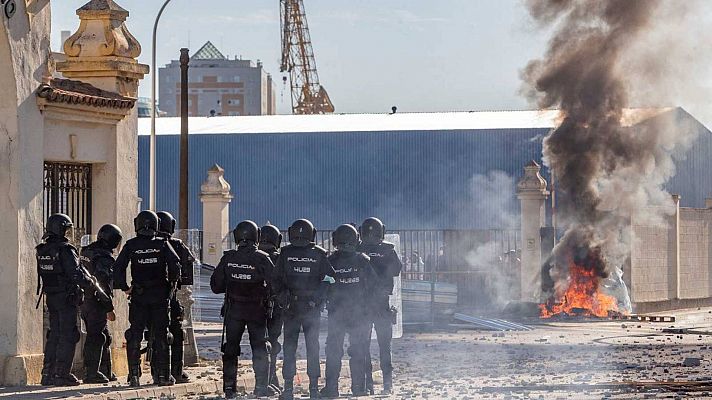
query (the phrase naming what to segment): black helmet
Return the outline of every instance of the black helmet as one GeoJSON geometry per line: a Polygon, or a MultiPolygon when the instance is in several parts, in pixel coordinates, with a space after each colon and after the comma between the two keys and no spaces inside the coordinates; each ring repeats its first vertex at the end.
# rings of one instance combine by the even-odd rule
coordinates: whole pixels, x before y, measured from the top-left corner
{"type": "Polygon", "coordinates": [[[115,225],[111,224],[106,224],[101,227],[98,232],[97,237],[98,240],[104,242],[108,248],[112,250],[118,247],[122,239],[122,233],[119,227],[115,225]]]}
{"type": "Polygon", "coordinates": [[[247,242],[258,243],[260,236],[260,230],[256,223],[250,220],[246,220],[239,223],[233,231],[234,239],[236,243],[247,242]]]}
{"type": "Polygon", "coordinates": [[[159,219],[155,212],[149,210],[145,210],[140,212],[134,220],[134,225],[136,233],[140,235],[144,235],[151,236],[155,235],[158,230],[159,223],[159,219]]]}
{"type": "Polygon", "coordinates": [[[335,246],[340,250],[351,252],[355,251],[359,243],[359,235],[356,229],[352,225],[348,224],[343,224],[338,227],[332,234],[332,240],[335,246]]]}
{"type": "Polygon", "coordinates": [[[372,217],[365,219],[359,230],[361,237],[362,241],[367,244],[377,244],[384,240],[385,232],[385,226],[379,219],[374,217],[372,217]]]}
{"type": "Polygon", "coordinates": [[[67,230],[73,227],[73,224],[71,218],[64,214],[58,213],[52,215],[48,218],[46,228],[46,232],[45,236],[54,236],[65,237],[67,230]]]}
{"type": "Polygon", "coordinates": [[[282,239],[282,235],[278,228],[268,223],[268,224],[262,227],[260,231],[261,236],[260,237],[260,243],[267,243],[272,245],[276,248],[280,247],[282,239]]]}
{"type": "Polygon", "coordinates": [[[292,225],[288,228],[288,234],[290,243],[299,246],[305,246],[310,243],[315,241],[316,235],[316,230],[311,222],[305,219],[301,219],[294,221],[292,225]]]}
{"type": "Polygon", "coordinates": [[[156,213],[159,219],[159,224],[158,231],[162,233],[170,235],[174,234],[175,230],[176,221],[173,216],[169,213],[165,211],[161,211],[156,213]]]}

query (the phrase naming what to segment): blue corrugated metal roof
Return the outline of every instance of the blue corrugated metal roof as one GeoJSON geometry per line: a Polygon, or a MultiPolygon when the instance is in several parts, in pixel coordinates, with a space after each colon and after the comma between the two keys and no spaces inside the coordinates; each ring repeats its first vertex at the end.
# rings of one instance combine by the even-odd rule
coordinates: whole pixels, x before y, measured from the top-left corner
{"type": "MultiPolygon", "coordinates": [[[[382,217],[391,229],[458,229],[496,227],[488,211],[498,212],[499,205],[517,212],[513,187],[489,188],[487,193],[482,193],[483,188],[473,186],[473,178],[485,175],[494,170],[503,171],[516,182],[522,174],[522,167],[531,159],[541,162],[542,139],[550,128],[521,128],[517,129],[478,129],[352,132],[313,132],[269,134],[209,134],[191,135],[189,140],[190,152],[190,227],[202,227],[202,208],[198,195],[207,170],[216,163],[222,166],[235,196],[230,207],[230,225],[247,218],[263,223],[269,221],[283,228],[298,218],[309,218],[321,229],[332,229],[343,222],[358,222],[371,215],[382,217]],[[477,207],[478,202],[492,201],[492,207],[477,207]]],[[[679,162],[677,175],[670,185],[671,190],[683,195],[683,204],[701,207],[712,186],[711,161],[712,141],[708,130],[679,162]]],[[[178,214],[179,135],[158,135],[157,140],[157,207],[178,214]]],[[[139,136],[139,195],[148,202],[148,135],[139,136]]],[[[682,117],[692,118],[680,110],[682,117]]]]}

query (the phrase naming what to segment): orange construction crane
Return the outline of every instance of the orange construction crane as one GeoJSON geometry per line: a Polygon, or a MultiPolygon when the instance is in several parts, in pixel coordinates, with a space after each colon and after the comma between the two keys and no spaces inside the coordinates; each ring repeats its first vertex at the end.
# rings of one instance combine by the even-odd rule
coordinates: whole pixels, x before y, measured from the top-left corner
{"type": "Polygon", "coordinates": [[[282,51],[281,72],[288,72],[290,76],[292,108],[294,114],[322,114],[334,112],[334,107],[324,87],[320,85],[309,30],[302,0],[280,0],[282,39],[282,51]]]}

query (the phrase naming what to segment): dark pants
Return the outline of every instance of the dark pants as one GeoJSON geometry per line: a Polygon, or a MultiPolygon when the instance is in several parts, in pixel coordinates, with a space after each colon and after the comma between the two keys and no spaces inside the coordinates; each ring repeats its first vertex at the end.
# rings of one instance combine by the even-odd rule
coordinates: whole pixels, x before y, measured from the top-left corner
{"type": "Polygon", "coordinates": [[[242,319],[234,312],[229,312],[225,319],[225,329],[226,341],[223,356],[223,384],[224,390],[229,390],[236,391],[236,386],[238,363],[238,358],[241,353],[240,348],[240,341],[247,327],[249,335],[249,339],[252,351],[253,368],[255,375],[255,388],[265,388],[268,383],[268,356],[266,342],[266,326],[264,320],[248,320],[242,319]]]}
{"type": "Polygon", "coordinates": [[[77,305],[72,304],[68,301],[66,292],[46,294],[46,302],[49,313],[50,326],[47,340],[45,350],[42,374],[51,376],[55,375],[64,376],[70,373],[74,356],[76,343],[78,343],[80,336],[78,326],[79,309],[77,305]]]}
{"type": "Polygon", "coordinates": [[[351,377],[351,387],[353,393],[363,392],[365,388],[365,361],[367,354],[367,344],[369,324],[364,319],[354,318],[355,312],[334,312],[330,310],[328,318],[328,335],[326,343],[326,386],[334,390],[338,390],[338,382],[341,370],[341,363],[344,352],[344,340],[347,332],[349,336],[348,353],[350,357],[349,362],[351,377]]]}
{"type": "Polygon", "coordinates": [[[379,347],[381,369],[383,373],[384,379],[392,376],[392,366],[391,345],[393,329],[392,321],[392,317],[388,310],[390,306],[388,301],[388,297],[379,297],[372,308],[371,313],[371,319],[367,329],[369,345],[367,349],[366,360],[366,375],[367,385],[372,386],[372,365],[370,353],[370,343],[372,331],[372,327],[375,327],[376,334],[379,347]]]}
{"type": "MultiPolygon", "coordinates": [[[[169,342],[171,374],[177,379],[183,374],[184,360],[184,351],[185,331],[182,326],[184,315],[184,309],[180,304],[177,298],[177,291],[170,300],[169,323],[170,342],[169,342]]],[[[158,363],[159,357],[157,354],[157,348],[153,345],[151,357],[151,367],[152,375],[157,379],[158,369],[158,363]]],[[[148,327],[148,339],[152,334],[150,324],[148,327]]]]}
{"type": "Polygon", "coordinates": [[[267,328],[269,341],[271,345],[269,376],[270,384],[279,385],[279,381],[276,372],[276,365],[277,357],[281,349],[281,345],[279,342],[279,337],[281,336],[283,325],[283,316],[282,318],[283,309],[275,305],[272,314],[272,318],[268,320],[267,328]]]}
{"type": "Polygon", "coordinates": [[[111,379],[111,359],[110,346],[112,342],[112,338],[107,324],[106,313],[93,299],[89,299],[81,308],[81,314],[85,324],[86,330],[86,339],[83,352],[84,363],[87,377],[96,376],[99,371],[111,379]]]}
{"type": "Polygon", "coordinates": [[[132,296],[129,308],[129,318],[130,328],[126,331],[127,349],[127,356],[130,376],[140,376],[140,347],[144,332],[150,325],[155,358],[151,362],[156,365],[156,370],[159,376],[170,377],[170,366],[168,342],[168,328],[169,322],[168,299],[157,301],[142,300],[140,297],[132,296]]]}
{"type": "Polygon", "coordinates": [[[307,373],[311,381],[316,382],[320,375],[319,335],[320,321],[320,312],[318,308],[313,308],[309,309],[305,306],[301,311],[298,307],[294,307],[283,314],[284,322],[284,343],[283,347],[284,355],[283,378],[291,382],[296,374],[296,353],[298,342],[299,332],[303,329],[306,344],[307,360],[307,373]]]}

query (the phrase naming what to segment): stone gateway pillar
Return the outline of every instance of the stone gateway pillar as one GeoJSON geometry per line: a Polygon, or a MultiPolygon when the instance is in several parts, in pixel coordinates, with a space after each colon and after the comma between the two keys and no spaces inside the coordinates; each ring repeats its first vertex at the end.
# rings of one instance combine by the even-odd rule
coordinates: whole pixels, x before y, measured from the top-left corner
{"type": "Polygon", "coordinates": [[[203,259],[204,263],[215,266],[217,265],[222,255],[222,241],[230,233],[229,220],[229,204],[233,197],[230,192],[231,188],[229,184],[224,178],[224,171],[219,165],[215,164],[208,172],[207,180],[201,186],[201,193],[200,198],[203,205],[203,259]]]}
{"type": "Polygon", "coordinates": [[[547,182],[540,174],[541,166],[532,160],[525,168],[525,173],[517,186],[517,194],[521,204],[521,232],[522,244],[521,267],[521,301],[540,303],[542,294],[541,285],[542,254],[541,249],[541,228],[545,226],[546,216],[545,201],[548,197],[547,182]]]}

